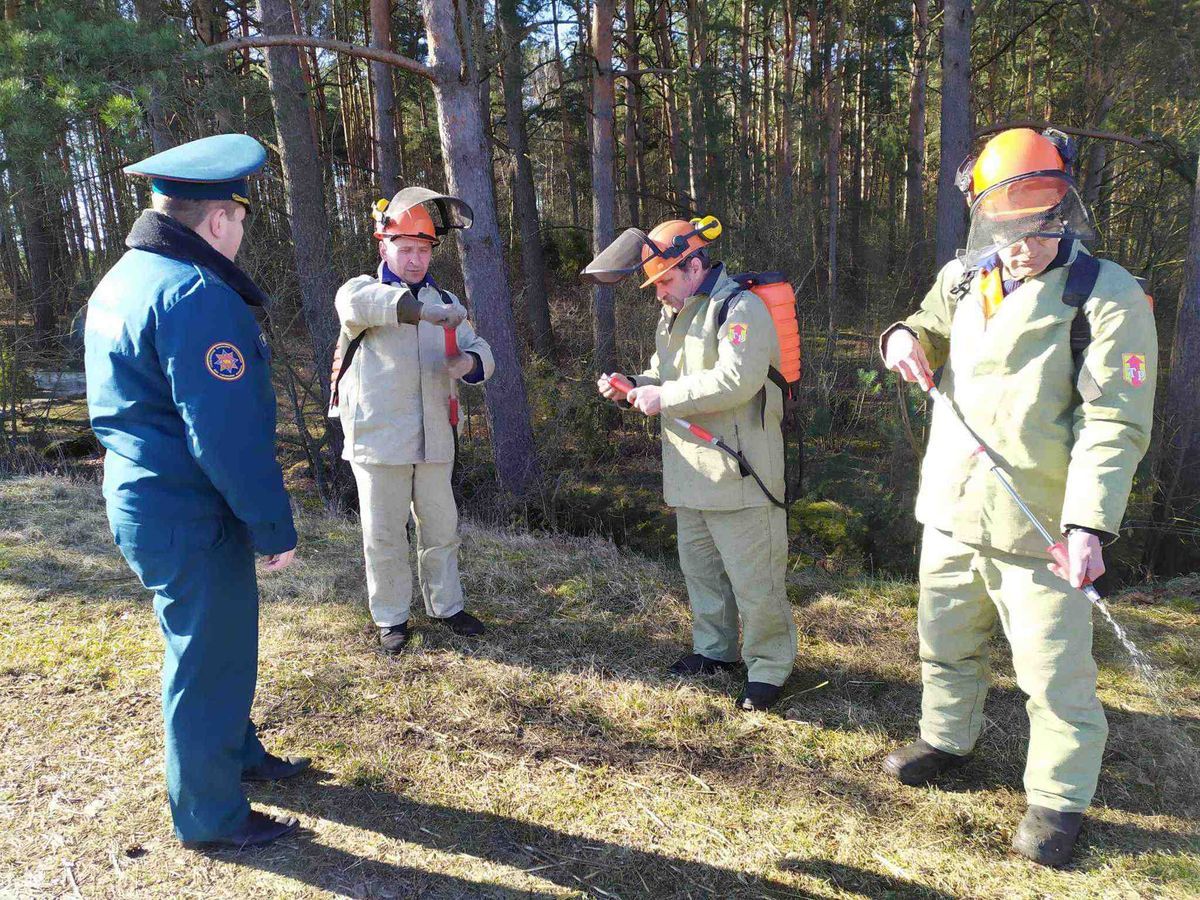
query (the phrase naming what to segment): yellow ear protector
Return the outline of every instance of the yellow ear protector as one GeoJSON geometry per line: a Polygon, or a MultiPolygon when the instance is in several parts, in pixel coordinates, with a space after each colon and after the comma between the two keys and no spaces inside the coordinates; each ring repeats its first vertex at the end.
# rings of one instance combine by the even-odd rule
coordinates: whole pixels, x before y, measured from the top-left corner
{"type": "Polygon", "coordinates": [[[666,260],[680,255],[690,250],[688,242],[691,237],[698,235],[707,242],[711,242],[719,237],[722,232],[722,225],[715,216],[709,215],[701,218],[693,218],[688,221],[694,227],[691,232],[674,237],[670,246],[657,254],[666,260]]]}

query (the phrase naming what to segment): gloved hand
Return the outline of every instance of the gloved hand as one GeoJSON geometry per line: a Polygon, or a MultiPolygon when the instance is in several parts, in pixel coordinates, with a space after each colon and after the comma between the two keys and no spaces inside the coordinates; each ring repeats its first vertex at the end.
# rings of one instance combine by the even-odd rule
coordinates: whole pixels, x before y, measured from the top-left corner
{"type": "Polygon", "coordinates": [[[904,381],[918,383],[923,390],[927,390],[933,385],[933,374],[921,344],[913,333],[904,328],[897,328],[888,336],[884,352],[885,366],[890,370],[898,373],[904,381]]]}
{"type": "Polygon", "coordinates": [[[421,320],[444,327],[455,328],[467,318],[467,311],[458,301],[451,304],[435,303],[423,303],[420,313],[421,320]]]}
{"type": "Polygon", "coordinates": [[[1072,529],[1067,536],[1067,545],[1069,565],[1069,571],[1064,571],[1062,567],[1055,563],[1048,564],[1047,568],[1054,574],[1066,580],[1075,588],[1081,588],[1085,582],[1093,582],[1106,572],[1100,539],[1095,535],[1080,529],[1072,529]]]}
{"type": "Polygon", "coordinates": [[[456,356],[450,358],[446,360],[447,371],[452,379],[459,379],[469,374],[475,367],[476,357],[468,353],[461,353],[456,356]]]}

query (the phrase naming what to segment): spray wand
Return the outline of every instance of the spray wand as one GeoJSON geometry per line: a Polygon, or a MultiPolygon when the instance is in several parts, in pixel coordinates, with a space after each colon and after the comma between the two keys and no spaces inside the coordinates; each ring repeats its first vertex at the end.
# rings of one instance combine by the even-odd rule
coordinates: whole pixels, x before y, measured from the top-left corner
{"type": "MultiPolygon", "coordinates": [[[[749,476],[753,478],[770,501],[778,507],[786,509],[786,505],[773,495],[742,453],[730,447],[721,437],[714,435],[709,431],[682,418],[673,417],[674,423],[703,442],[724,452],[736,461],[743,477],[749,476]]],[[[619,375],[609,375],[609,384],[624,397],[634,388],[633,384],[619,375]]]]}
{"type": "MultiPolygon", "coordinates": [[[[951,400],[936,387],[931,385],[927,392],[937,405],[943,408],[977,446],[973,454],[983,458],[998,481],[1028,520],[1046,541],[1048,553],[1064,573],[1069,571],[1069,555],[1065,544],[1060,540],[1055,540],[1039,519],[1027,505],[1003,472],[982,441],[959,415],[951,400]]],[[[1089,579],[1084,583],[1081,589],[1094,605],[1102,602],[1102,596],[1089,579]]]]}

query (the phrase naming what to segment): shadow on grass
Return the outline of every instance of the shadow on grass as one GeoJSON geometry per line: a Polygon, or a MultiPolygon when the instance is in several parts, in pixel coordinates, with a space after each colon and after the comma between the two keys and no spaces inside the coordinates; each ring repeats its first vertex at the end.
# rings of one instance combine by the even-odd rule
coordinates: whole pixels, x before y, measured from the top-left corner
{"type": "MultiPolygon", "coordinates": [[[[497,814],[430,804],[385,791],[345,786],[315,779],[328,775],[320,772],[300,783],[266,787],[256,799],[300,813],[431,850],[470,856],[489,864],[507,867],[588,896],[627,898],[796,898],[812,896],[779,880],[583,836],[497,814]]],[[[270,872],[328,890],[338,890],[358,896],[429,897],[514,897],[549,898],[557,895],[526,888],[513,888],[361,857],[320,843],[305,834],[280,847],[244,852],[222,851],[212,854],[225,861],[270,872]]],[[[830,881],[840,889],[860,888],[870,897],[889,891],[905,896],[950,897],[926,886],[827,861],[798,863],[783,859],[779,868],[830,881]]]]}

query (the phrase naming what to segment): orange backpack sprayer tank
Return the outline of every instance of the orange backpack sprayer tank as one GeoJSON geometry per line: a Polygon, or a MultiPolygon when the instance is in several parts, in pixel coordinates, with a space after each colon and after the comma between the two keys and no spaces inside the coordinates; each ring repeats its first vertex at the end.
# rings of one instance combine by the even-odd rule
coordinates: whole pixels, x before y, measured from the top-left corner
{"type": "Polygon", "coordinates": [[[783,274],[779,272],[765,272],[735,276],[735,280],[742,284],[762,300],[770,313],[779,341],[781,353],[781,364],[778,370],[784,381],[793,386],[799,382],[802,372],[801,345],[794,290],[783,274]]]}
{"type": "MultiPolygon", "coordinates": [[[[795,293],[785,274],[776,271],[757,273],[747,273],[733,276],[734,280],[761,299],[771,316],[778,338],[781,356],[779,368],[769,367],[768,378],[780,389],[783,400],[783,414],[782,429],[784,444],[786,504],[794,502],[800,496],[803,461],[803,436],[798,406],[800,381],[802,373],[802,355],[795,293]]],[[[723,324],[728,314],[728,303],[718,314],[718,323],[723,324]]]]}

